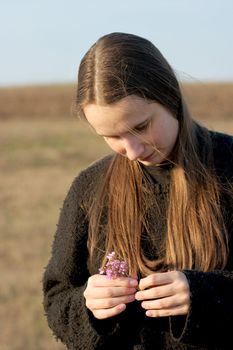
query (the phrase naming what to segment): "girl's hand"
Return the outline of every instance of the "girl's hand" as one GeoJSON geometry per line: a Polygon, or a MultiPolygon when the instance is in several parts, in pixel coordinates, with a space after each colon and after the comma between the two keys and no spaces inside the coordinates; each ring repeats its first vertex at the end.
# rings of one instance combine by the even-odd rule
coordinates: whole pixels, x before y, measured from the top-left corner
{"type": "Polygon", "coordinates": [[[135,295],[136,300],[142,301],[141,305],[146,310],[146,315],[150,317],[162,317],[167,316],[182,315],[187,314],[189,309],[190,303],[190,294],[189,285],[185,274],[179,271],[168,271],[170,272],[159,273],[155,273],[141,279],[139,285],[139,290],[135,295]]]}
{"type": "Polygon", "coordinates": [[[119,277],[112,279],[108,278],[104,275],[97,274],[89,277],[88,281],[87,286],[84,292],[84,296],[86,300],[86,306],[93,314],[97,319],[103,319],[111,317],[116,315],[120,313],[125,310],[126,304],[135,300],[135,294],[138,283],[136,279],[127,277],[119,277]]]}

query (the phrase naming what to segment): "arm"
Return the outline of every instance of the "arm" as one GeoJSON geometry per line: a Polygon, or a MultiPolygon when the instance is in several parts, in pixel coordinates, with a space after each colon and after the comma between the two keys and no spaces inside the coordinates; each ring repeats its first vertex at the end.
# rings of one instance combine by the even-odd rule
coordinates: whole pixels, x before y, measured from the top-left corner
{"type": "Polygon", "coordinates": [[[170,324],[173,335],[176,340],[189,344],[196,345],[204,347],[213,346],[223,347],[232,342],[233,303],[233,241],[232,237],[233,229],[233,219],[232,215],[233,209],[233,204],[231,196],[225,199],[224,208],[226,208],[225,213],[225,218],[227,227],[229,234],[229,253],[228,262],[224,271],[217,270],[208,272],[190,271],[188,270],[184,272],[189,283],[190,291],[190,308],[186,320],[183,320],[183,327],[178,326],[180,322],[175,318],[170,318],[170,324]]]}
{"type": "MultiPolygon", "coordinates": [[[[208,272],[188,271],[184,271],[190,287],[190,308],[187,317],[170,317],[170,323],[171,331],[175,339],[186,344],[194,345],[203,347],[220,348],[229,348],[228,344],[232,343],[233,301],[233,241],[232,237],[233,233],[233,200],[232,193],[223,193],[222,202],[223,213],[229,236],[229,256],[227,265],[224,271],[212,271],[208,272]]],[[[211,132],[211,136],[213,141],[213,150],[215,169],[220,180],[227,186],[233,183],[233,137],[216,132],[211,132]]]]}
{"type": "Polygon", "coordinates": [[[194,271],[184,271],[189,283],[191,296],[191,302],[189,312],[186,319],[180,319],[183,317],[171,317],[170,320],[171,331],[174,339],[178,342],[195,346],[206,347],[212,347],[214,346],[223,348],[232,341],[233,300],[233,272],[225,271],[202,272],[194,271]]]}
{"type": "Polygon", "coordinates": [[[186,345],[201,348],[212,348],[225,349],[228,343],[232,342],[233,300],[233,255],[232,226],[233,222],[232,217],[232,202],[230,198],[224,206],[228,209],[225,218],[230,240],[229,245],[229,252],[228,263],[224,271],[219,271],[202,272],[193,270],[175,271],[156,273],[141,279],[139,285],[140,291],[136,293],[136,299],[142,301],[142,307],[146,310],[146,315],[150,317],[161,318],[165,316],[169,316],[170,326],[170,335],[177,344],[177,347],[186,345]]]}
{"type": "Polygon", "coordinates": [[[52,256],[46,269],[43,278],[44,307],[50,328],[53,330],[54,335],[72,349],[101,349],[107,338],[117,327],[116,319],[113,318],[107,322],[94,319],[91,313],[87,310],[83,294],[89,275],[87,264],[88,253],[86,244],[88,224],[86,219],[86,215],[80,205],[80,195],[79,191],[80,187],[86,189],[79,177],[73,184],[70,189],[64,203],[59,220],[52,251],[52,256]]]}

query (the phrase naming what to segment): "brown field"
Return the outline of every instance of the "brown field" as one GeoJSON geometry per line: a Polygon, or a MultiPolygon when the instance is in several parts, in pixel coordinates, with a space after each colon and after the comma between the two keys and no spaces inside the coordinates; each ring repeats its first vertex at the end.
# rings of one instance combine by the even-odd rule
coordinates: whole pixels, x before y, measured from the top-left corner
{"type": "MultiPolygon", "coordinates": [[[[108,151],[103,141],[99,138],[82,122],[75,118],[72,105],[75,97],[75,87],[70,85],[64,86],[59,86],[10,88],[0,90],[0,164],[1,168],[0,195],[1,208],[0,225],[0,257],[1,261],[0,270],[1,281],[0,296],[0,350],[60,350],[65,348],[59,343],[55,342],[47,326],[42,307],[41,278],[49,257],[52,240],[62,202],[71,182],[78,172],[88,164],[108,151]]],[[[185,84],[184,89],[193,115],[204,124],[213,129],[233,134],[233,84],[185,84]]]]}
{"type": "MultiPolygon", "coordinates": [[[[75,84],[71,85],[32,86],[13,88],[0,88],[0,119],[8,120],[13,118],[22,119],[20,118],[39,119],[66,119],[75,114],[75,110],[74,105],[76,88],[75,84]]],[[[231,119],[233,111],[233,83],[200,83],[196,84],[192,83],[185,83],[182,87],[193,115],[197,118],[210,120],[211,119],[231,119]]]]}

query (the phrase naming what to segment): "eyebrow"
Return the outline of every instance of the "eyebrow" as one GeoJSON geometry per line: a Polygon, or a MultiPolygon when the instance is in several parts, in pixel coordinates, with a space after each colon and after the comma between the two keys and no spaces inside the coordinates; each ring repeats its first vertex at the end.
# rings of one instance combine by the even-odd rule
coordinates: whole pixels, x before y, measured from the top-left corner
{"type": "MultiPolygon", "coordinates": [[[[131,128],[129,126],[126,132],[131,130],[132,131],[137,131],[136,129],[141,127],[147,124],[151,121],[152,117],[152,115],[151,115],[147,117],[147,119],[131,128]]],[[[118,136],[121,134],[115,135],[110,135],[98,134],[99,136],[106,137],[113,137],[118,136]]],[[[124,133],[125,132],[121,133],[124,134],[124,133]]]]}

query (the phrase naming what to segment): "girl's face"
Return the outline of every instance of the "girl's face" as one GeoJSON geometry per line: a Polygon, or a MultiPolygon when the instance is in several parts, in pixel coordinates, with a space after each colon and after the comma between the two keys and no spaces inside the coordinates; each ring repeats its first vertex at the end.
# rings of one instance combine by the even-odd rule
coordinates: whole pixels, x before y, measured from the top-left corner
{"type": "Polygon", "coordinates": [[[136,160],[147,166],[161,163],[168,158],[175,145],[178,134],[179,125],[178,120],[174,117],[172,113],[160,104],[156,102],[149,101],[134,95],[126,97],[115,103],[107,105],[89,104],[83,109],[87,120],[97,133],[103,137],[112,150],[125,156],[130,160],[136,160]]]}

